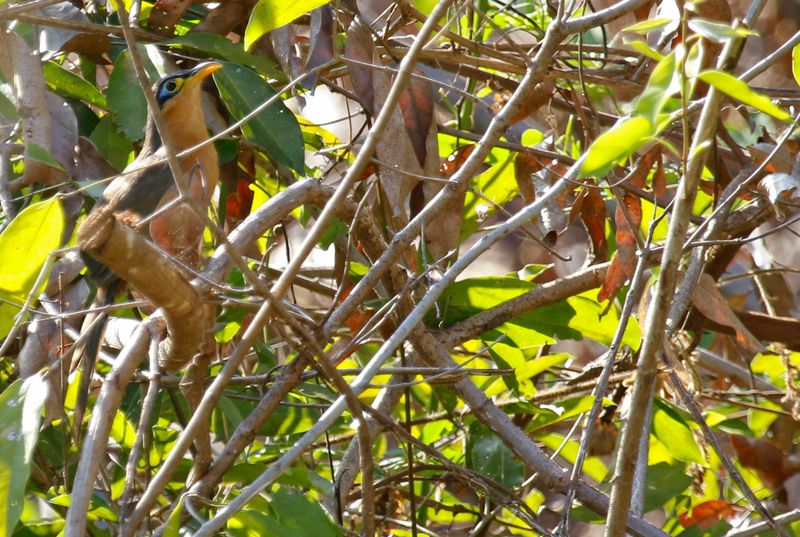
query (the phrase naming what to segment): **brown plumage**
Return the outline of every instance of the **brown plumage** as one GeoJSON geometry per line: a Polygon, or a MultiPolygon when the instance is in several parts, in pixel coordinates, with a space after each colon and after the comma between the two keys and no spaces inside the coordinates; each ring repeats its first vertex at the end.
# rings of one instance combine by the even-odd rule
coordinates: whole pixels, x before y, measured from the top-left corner
{"type": "MultiPolygon", "coordinates": [[[[142,150],[137,157],[121,174],[110,183],[92,209],[90,217],[104,213],[148,236],[165,253],[190,266],[197,267],[200,262],[199,249],[204,228],[203,222],[185,202],[165,207],[178,198],[179,193],[167,162],[153,163],[164,159],[165,151],[153,120],[149,116],[142,150]]],[[[178,154],[209,139],[201,104],[201,82],[223,66],[216,62],[206,62],[188,70],[164,77],[153,88],[167,127],[173,148],[178,154]]],[[[217,184],[219,173],[218,155],[212,142],[180,158],[181,166],[189,182],[189,190],[202,207],[208,207],[217,184]]],[[[102,339],[105,318],[95,322],[97,315],[89,314],[84,322],[84,326],[94,322],[82,353],[76,352],[73,359],[73,368],[83,359],[82,379],[75,415],[75,430],[79,430],[87,401],[89,384],[102,339]]],[[[111,305],[123,282],[110,269],[89,256],[84,255],[90,276],[97,284],[96,307],[111,305]]]]}

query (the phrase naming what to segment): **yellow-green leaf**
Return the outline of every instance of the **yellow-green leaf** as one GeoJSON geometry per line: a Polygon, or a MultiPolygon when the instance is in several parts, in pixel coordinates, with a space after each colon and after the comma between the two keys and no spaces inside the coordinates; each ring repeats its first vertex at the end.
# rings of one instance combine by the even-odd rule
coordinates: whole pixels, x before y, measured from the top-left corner
{"type": "Polygon", "coordinates": [[[800,85],[800,44],[793,48],[792,57],[792,71],[796,82],[800,85]]]}
{"type": "Polygon", "coordinates": [[[31,205],[21,212],[0,235],[0,259],[4,260],[0,266],[0,294],[21,301],[25,299],[31,290],[36,279],[49,254],[55,249],[59,247],[64,226],[64,215],[60,202],[56,197],[31,205]]]}
{"type": "Polygon", "coordinates": [[[792,121],[792,116],[776,105],[766,96],[753,91],[745,82],[739,80],[730,74],[719,71],[711,70],[703,72],[699,75],[699,79],[711,85],[721,92],[745,104],[757,109],[782,121],[788,122],[792,121]]]}
{"type": "Polygon", "coordinates": [[[695,463],[705,466],[709,466],[699,448],[689,427],[678,413],[671,407],[663,401],[655,399],[652,427],[653,434],[669,451],[674,458],[684,462],[695,463]]]}
{"type": "Polygon", "coordinates": [[[289,2],[282,0],[260,0],[253,9],[245,31],[245,49],[249,49],[258,39],[271,30],[278,28],[293,21],[302,15],[311,11],[329,2],[329,0],[297,0],[289,2]]]}
{"type": "Polygon", "coordinates": [[[656,19],[647,20],[628,26],[621,31],[626,32],[630,32],[644,35],[652,31],[663,27],[670,23],[673,20],[669,18],[654,18],[656,19]]]}
{"type": "Polygon", "coordinates": [[[590,147],[585,161],[581,169],[580,177],[605,175],[617,162],[632,155],[637,150],[655,133],[652,123],[646,117],[636,116],[625,119],[619,122],[606,132],[599,136],[590,147]]]}

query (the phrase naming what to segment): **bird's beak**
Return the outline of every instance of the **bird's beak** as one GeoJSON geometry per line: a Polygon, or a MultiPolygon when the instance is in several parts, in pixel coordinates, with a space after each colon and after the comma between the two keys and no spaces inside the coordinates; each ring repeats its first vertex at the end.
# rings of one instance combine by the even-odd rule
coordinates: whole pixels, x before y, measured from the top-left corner
{"type": "Polygon", "coordinates": [[[213,73],[219,70],[223,67],[221,63],[213,61],[205,62],[198,65],[193,69],[192,69],[190,77],[186,81],[185,85],[192,86],[199,85],[206,78],[213,73]]]}

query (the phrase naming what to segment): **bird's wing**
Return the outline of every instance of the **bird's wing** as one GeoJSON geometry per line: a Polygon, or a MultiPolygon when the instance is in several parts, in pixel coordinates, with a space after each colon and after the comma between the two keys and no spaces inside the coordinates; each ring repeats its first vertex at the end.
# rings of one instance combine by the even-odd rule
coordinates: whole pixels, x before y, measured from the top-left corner
{"type": "Polygon", "coordinates": [[[117,178],[106,188],[98,202],[98,208],[106,208],[112,211],[119,220],[133,227],[137,227],[141,220],[149,216],[154,212],[165,195],[174,185],[174,181],[168,165],[164,163],[146,166],[163,157],[162,151],[158,151],[143,158],[138,158],[117,178]]]}

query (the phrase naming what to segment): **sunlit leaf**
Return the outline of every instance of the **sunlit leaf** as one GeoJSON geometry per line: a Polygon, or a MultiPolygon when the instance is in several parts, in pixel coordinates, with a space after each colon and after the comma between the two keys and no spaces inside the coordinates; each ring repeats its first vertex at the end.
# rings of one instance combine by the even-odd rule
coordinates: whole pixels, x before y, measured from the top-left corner
{"type": "Polygon", "coordinates": [[[67,97],[73,97],[84,101],[89,104],[105,109],[107,108],[107,102],[105,96],[92,84],[88,81],[74,73],[64,68],[54,61],[47,61],[42,64],[43,73],[48,86],[55,91],[67,97]]]}
{"type": "Polygon", "coordinates": [[[0,259],[4,260],[0,266],[0,294],[23,301],[31,291],[37,277],[49,254],[60,245],[64,224],[64,213],[59,199],[54,198],[31,205],[21,212],[0,235],[0,259]]]}
{"type": "Polygon", "coordinates": [[[782,121],[789,122],[793,119],[791,115],[776,105],[766,96],[753,91],[746,83],[727,73],[713,70],[703,72],[699,75],[699,79],[713,86],[721,92],[745,104],[757,109],[782,121]]]}
{"type": "Polygon", "coordinates": [[[278,28],[293,21],[302,15],[311,11],[329,2],[329,0],[295,0],[291,2],[287,2],[280,0],[260,0],[253,8],[244,35],[245,49],[249,49],[258,39],[271,30],[278,28]]]}
{"type": "Polygon", "coordinates": [[[701,452],[690,429],[679,415],[671,407],[659,400],[655,400],[652,428],[653,434],[669,451],[674,458],[683,462],[696,463],[706,467],[707,463],[701,452]]]}
{"type": "Polygon", "coordinates": [[[598,137],[588,150],[588,153],[580,172],[581,177],[605,175],[617,162],[630,156],[650,139],[654,132],[653,124],[646,118],[641,116],[635,116],[620,121],[610,129],[598,137]]]}
{"type": "MultiPolygon", "coordinates": [[[[565,440],[563,435],[555,433],[546,433],[544,434],[536,434],[535,438],[552,450],[560,450],[559,453],[562,458],[571,464],[575,462],[579,449],[579,444],[573,440],[565,440]]],[[[600,458],[592,456],[587,458],[584,463],[583,471],[586,475],[599,482],[606,478],[608,473],[608,469],[600,458]]]]}
{"type": "Polygon", "coordinates": [[[621,30],[624,32],[629,32],[644,35],[652,31],[662,28],[673,21],[669,18],[655,18],[650,20],[646,20],[626,27],[621,30]]]}
{"type": "Polygon", "coordinates": [[[170,514],[166,524],[164,525],[163,537],[180,537],[181,520],[183,509],[183,502],[184,498],[182,495],[179,499],[177,504],[170,514]]]}
{"type": "Polygon", "coordinates": [[[800,85],[800,43],[793,48],[792,55],[792,70],[795,81],[800,85]]]}
{"type": "Polygon", "coordinates": [[[32,453],[37,441],[41,419],[41,413],[47,394],[47,385],[39,374],[24,380],[16,380],[0,394],[0,430],[4,439],[0,443],[0,535],[11,535],[22,513],[26,484],[29,478],[32,453]]]}
{"type": "Polygon", "coordinates": [[[757,36],[758,33],[744,27],[734,28],[729,25],[696,17],[688,20],[688,26],[696,33],[712,41],[721,43],[734,38],[742,38],[750,36],[757,36]]]}
{"type": "Polygon", "coordinates": [[[655,67],[652,72],[647,85],[637,100],[635,110],[636,114],[644,116],[649,119],[652,124],[656,124],[658,116],[669,98],[680,90],[679,78],[677,70],[676,52],[672,51],[661,60],[655,67]]]}
{"type": "Polygon", "coordinates": [[[649,58],[659,61],[663,59],[664,55],[648,45],[644,41],[638,40],[634,40],[629,42],[626,42],[626,44],[638,52],[649,58]]]}

